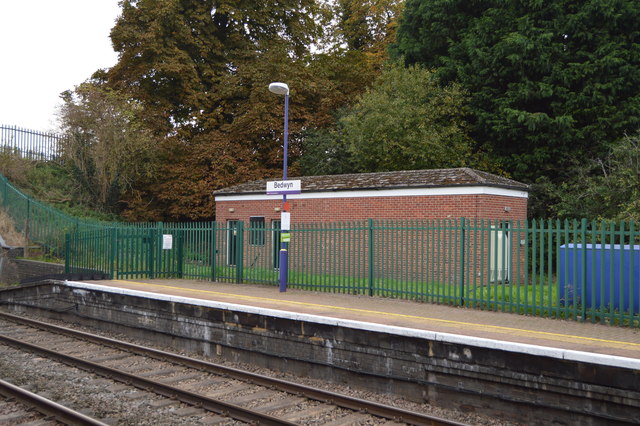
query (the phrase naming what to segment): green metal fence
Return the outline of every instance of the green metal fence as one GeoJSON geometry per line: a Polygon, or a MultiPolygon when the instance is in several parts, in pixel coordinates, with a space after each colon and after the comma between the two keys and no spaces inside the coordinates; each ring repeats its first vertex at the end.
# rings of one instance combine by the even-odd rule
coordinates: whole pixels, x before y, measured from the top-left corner
{"type": "Polygon", "coordinates": [[[42,245],[52,254],[60,256],[64,248],[65,234],[69,232],[82,230],[87,223],[64,214],[57,210],[43,204],[26,195],[10,184],[6,178],[0,175],[0,192],[2,196],[2,205],[4,209],[14,221],[15,226],[18,231],[24,233],[29,240],[37,242],[42,245]]]}
{"type": "Polygon", "coordinates": [[[58,210],[36,200],[22,192],[10,183],[4,176],[0,175],[0,204],[12,219],[17,230],[25,235],[27,239],[42,246],[48,254],[60,258],[64,258],[65,242],[65,237],[67,233],[83,232],[95,230],[101,230],[115,226],[124,227],[149,227],[145,224],[115,223],[81,219],[70,216],[58,210]]]}
{"type": "MultiPolygon", "coordinates": [[[[293,224],[289,247],[289,287],[300,289],[407,299],[496,311],[634,326],[640,324],[640,236],[634,223],[543,220],[515,221],[458,218],[434,220],[372,220],[352,222],[293,224]]],[[[0,192],[3,205],[30,240],[42,244],[58,256],[65,259],[67,272],[94,271],[123,279],[172,277],[238,283],[278,284],[278,256],[280,233],[277,221],[271,228],[263,222],[143,223],[110,223],[80,220],[65,215],[26,196],[0,176],[0,192]]]]}
{"type": "MultiPolygon", "coordinates": [[[[460,219],[451,220],[395,221],[390,220],[296,225],[291,231],[289,270],[289,287],[300,289],[407,299],[548,317],[595,321],[637,326],[640,319],[640,249],[635,224],[576,221],[535,221],[519,222],[460,219]]],[[[261,283],[277,285],[279,229],[234,222],[225,225],[210,223],[148,224],[144,227],[121,227],[68,234],[66,259],[70,272],[90,269],[107,273],[115,278],[172,277],[241,283],[261,283]]]]}

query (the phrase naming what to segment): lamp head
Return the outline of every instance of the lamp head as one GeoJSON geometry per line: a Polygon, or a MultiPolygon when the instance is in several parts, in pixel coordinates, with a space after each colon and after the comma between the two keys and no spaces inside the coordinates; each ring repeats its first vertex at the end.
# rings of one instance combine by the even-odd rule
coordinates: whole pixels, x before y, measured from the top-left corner
{"type": "Polygon", "coordinates": [[[278,82],[274,82],[269,85],[269,91],[276,94],[283,95],[289,95],[289,88],[287,84],[285,83],[278,82]]]}

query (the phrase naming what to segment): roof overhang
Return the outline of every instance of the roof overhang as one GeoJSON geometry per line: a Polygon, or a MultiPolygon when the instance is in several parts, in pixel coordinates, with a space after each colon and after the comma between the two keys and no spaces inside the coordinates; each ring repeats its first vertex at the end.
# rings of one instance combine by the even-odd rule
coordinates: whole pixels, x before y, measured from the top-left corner
{"type": "MultiPolygon", "coordinates": [[[[467,186],[452,186],[424,187],[393,189],[368,189],[352,190],[318,191],[309,191],[305,192],[303,186],[303,192],[299,194],[293,194],[287,195],[287,199],[320,199],[343,198],[391,197],[437,196],[466,195],[491,195],[521,198],[528,198],[528,192],[521,189],[515,189],[491,186],[475,185],[467,186]]],[[[282,195],[266,195],[266,193],[256,193],[223,193],[215,194],[215,201],[251,201],[274,200],[282,199],[282,195]]]]}

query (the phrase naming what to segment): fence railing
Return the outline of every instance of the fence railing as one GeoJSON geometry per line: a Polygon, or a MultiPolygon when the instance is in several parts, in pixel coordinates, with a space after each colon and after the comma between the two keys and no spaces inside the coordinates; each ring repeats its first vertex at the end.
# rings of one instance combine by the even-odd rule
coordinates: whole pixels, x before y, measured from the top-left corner
{"type": "Polygon", "coordinates": [[[112,226],[129,227],[148,227],[148,224],[135,224],[106,222],[86,219],[70,216],[27,195],[11,184],[4,176],[0,174],[0,204],[13,220],[16,230],[24,234],[27,239],[41,246],[48,254],[56,257],[63,258],[65,247],[65,234],[70,233],[84,232],[94,230],[101,230],[112,226]]]}
{"type": "MultiPolygon", "coordinates": [[[[289,287],[311,290],[398,298],[539,316],[635,326],[640,325],[640,236],[635,223],[543,220],[513,221],[458,218],[435,220],[373,220],[335,223],[293,224],[289,249],[289,287]]],[[[119,223],[88,221],[68,216],[23,194],[0,176],[0,196],[2,205],[29,239],[42,245],[52,254],[65,259],[67,272],[92,270],[118,278],[166,278],[173,277],[239,283],[263,283],[278,286],[278,257],[280,229],[258,222],[246,224],[240,221],[191,223],[119,223]]]]}
{"type": "MultiPolygon", "coordinates": [[[[461,219],[452,220],[396,221],[371,220],[359,222],[293,225],[291,232],[289,267],[289,287],[310,290],[397,298],[548,317],[595,321],[637,326],[640,319],[640,249],[635,224],[576,221],[530,221],[520,222],[461,219]]],[[[120,227],[67,234],[66,256],[68,271],[92,268],[116,278],[172,277],[243,283],[278,284],[278,228],[257,227],[238,222],[224,224],[210,223],[153,224],[146,227],[120,227]]]]}
{"type": "Polygon", "coordinates": [[[59,158],[60,143],[64,137],[58,134],[24,129],[16,126],[0,125],[0,149],[5,152],[16,154],[24,158],[43,161],[53,161],[59,158]]]}

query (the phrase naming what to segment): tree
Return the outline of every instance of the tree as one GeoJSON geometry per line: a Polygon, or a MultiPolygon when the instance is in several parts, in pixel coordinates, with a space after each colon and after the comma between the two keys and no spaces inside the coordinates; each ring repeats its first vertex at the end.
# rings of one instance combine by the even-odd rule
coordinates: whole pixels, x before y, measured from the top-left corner
{"type": "Polygon", "coordinates": [[[570,181],[551,187],[547,192],[553,194],[557,200],[554,206],[554,212],[557,216],[567,218],[584,217],[595,220],[606,219],[632,221],[640,222],[640,132],[630,136],[626,136],[619,141],[611,145],[607,154],[599,158],[578,162],[575,167],[574,178],[570,181]]]}
{"type": "Polygon", "coordinates": [[[371,79],[369,68],[362,66],[350,55],[321,55],[310,61],[305,58],[293,61],[285,48],[279,49],[273,46],[252,61],[242,64],[235,72],[224,76],[217,87],[217,96],[226,101],[216,114],[225,114],[229,120],[221,120],[216,116],[205,115],[197,130],[190,126],[177,127],[165,140],[160,153],[163,160],[162,170],[155,182],[151,182],[145,194],[139,197],[141,203],[135,206],[131,204],[130,218],[140,220],[192,220],[210,218],[214,211],[213,190],[250,180],[279,176],[282,172],[283,150],[283,127],[284,105],[283,98],[268,92],[268,83],[278,80],[286,81],[291,89],[289,123],[290,137],[289,154],[292,174],[298,174],[296,161],[301,151],[301,135],[307,128],[328,126],[334,119],[332,112],[354,97],[371,79]]]}
{"type": "Polygon", "coordinates": [[[456,83],[445,87],[440,86],[433,72],[420,66],[405,67],[399,63],[389,63],[369,91],[359,97],[355,105],[341,109],[336,114],[336,125],[328,128],[306,130],[300,164],[303,174],[313,175],[470,166],[494,172],[502,173],[497,164],[486,153],[472,150],[473,142],[466,134],[466,124],[463,118],[465,110],[465,94],[456,83]]]}
{"type": "Polygon", "coordinates": [[[640,4],[634,0],[548,0],[491,1],[447,0],[408,0],[398,30],[394,54],[405,58],[407,64],[421,64],[436,68],[438,77],[445,86],[456,80],[470,94],[469,117],[471,135],[478,143],[492,147],[515,178],[531,182],[543,175],[555,182],[565,179],[573,158],[592,158],[605,154],[607,142],[619,139],[626,132],[634,132],[640,125],[640,29],[640,4]]]}
{"type": "Polygon", "coordinates": [[[60,109],[61,129],[65,136],[60,145],[65,166],[70,169],[80,193],[84,194],[90,205],[104,212],[115,212],[119,210],[122,197],[132,193],[141,180],[152,178],[157,170],[155,147],[156,141],[151,132],[144,124],[141,115],[142,109],[140,105],[125,98],[115,92],[90,82],[86,82],[78,86],[73,92],[67,91],[62,94],[64,102],[60,109]]]}
{"type": "Polygon", "coordinates": [[[348,50],[363,52],[369,56],[371,61],[380,67],[387,58],[387,48],[395,38],[397,22],[405,2],[398,0],[337,0],[334,5],[334,14],[338,18],[335,32],[339,42],[344,44],[348,50]]]}
{"type": "Polygon", "coordinates": [[[384,71],[371,90],[362,96],[351,110],[340,119],[341,138],[346,145],[357,171],[383,171],[464,166],[468,164],[471,157],[471,140],[465,135],[463,118],[464,93],[457,84],[440,87],[432,72],[420,66],[405,67],[399,64],[390,64],[384,71]]]}
{"type": "Polygon", "coordinates": [[[321,128],[313,128],[306,130],[302,136],[302,153],[299,160],[299,165],[301,173],[306,176],[311,175],[328,175],[352,173],[356,171],[356,167],[354,159],[342,137],[339,117],[344,116],[347,112],[344,110],[336,112],[337,120],[335,127],[321,128]]]}
{"type": "Polygon", "coordinates": [[[341,50],[311,53],[311,45],[322,40],[323,20],[327,11],[321,3],[314,0],[295,0],[256,2],[233,0],[220,4],[211,0],[169,0],[162,2],[147,0],[123,1],[123,12],[112,32],[112,41],[121,58],[114,68],[94,74],[97,80],[143,106],[147,121],[162,141],[157,150],[162,164],[158,178],[141,188],[134,200],[128,200],[128,218],[142,220],[210,219],[214,213],[212,190],[252,179],[278,176],[282,169],[283,100],[267,91],[268,84],[273,81],[286,81],[291,88],[290,123],[290,144],[291,172],[296,173],[296,161],[301,151],[301,134],[308,128],[329,126],[334,119],[333,111],[347,104],[373,80],[375,68],[363,53],[341,50]]]}
{"type": "Polygon", "coordinates": [[[286,47],[292,58],[300,58],[308,53],[308,46],[321,28],[314,20],[321,12],[314,0],[286,0],[254,2],[231,0],[220,3],[213,0],[169,0],[160,2],[153,0],[124,0],[122,4],[122,14],[110,34],[114,48],[120,55],[118,63],[105,74],[109,87],[125,92],[144,103],[147,109],[159,113],[167,129],[183,126],[201,131],[206,121],[208,127],[233,119],[224,112],[227,100],[220,96],[219,86],[228,75],[233,75],[243,64],[253,61],[274,42],[286,47]]]}

